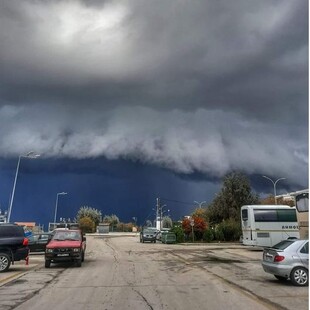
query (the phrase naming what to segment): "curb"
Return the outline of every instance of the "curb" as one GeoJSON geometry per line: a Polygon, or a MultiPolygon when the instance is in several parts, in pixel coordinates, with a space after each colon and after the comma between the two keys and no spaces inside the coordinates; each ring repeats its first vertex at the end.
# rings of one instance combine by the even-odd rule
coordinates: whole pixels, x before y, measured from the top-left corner
{"type": "Polygon", "coordinates": [[[6,277],[2,279],[0,279],[0,287],[1,287],[8,283],[21,277],[26,274],[30,271],[33,270],[38,267],[39,264],[35,264],[28,269],[27,270],[13,271],[13,274],[11,274],[6,277]]]}

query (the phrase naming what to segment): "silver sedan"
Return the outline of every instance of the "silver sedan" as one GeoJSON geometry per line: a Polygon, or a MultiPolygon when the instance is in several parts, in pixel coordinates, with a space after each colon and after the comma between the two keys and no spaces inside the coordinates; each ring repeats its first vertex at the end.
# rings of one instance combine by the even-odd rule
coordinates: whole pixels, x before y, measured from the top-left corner
{"type": "Polygon", "coordinates": [[[264,248],[262,265],[265,272],[272,274],[280,281],[286,281],[288,278],[295,286],[304,286],[308,285],[308,278],[309,256],[309,241],[296,239],[297,240],[284,240],[270,248],[264,248]]]}

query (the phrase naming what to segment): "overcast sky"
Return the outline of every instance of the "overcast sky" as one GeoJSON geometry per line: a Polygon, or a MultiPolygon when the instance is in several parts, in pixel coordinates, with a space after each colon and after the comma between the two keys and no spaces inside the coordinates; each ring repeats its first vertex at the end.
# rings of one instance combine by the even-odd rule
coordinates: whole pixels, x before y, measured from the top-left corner
{"type": "Polygon", "coordinates": [[[30,1],[1,0],[0,6],[0,157],[4,160],[12,159],[33,149],[45,158],[92,159],[96,158],[121,159],[149,164],[179,174],[190,175],[200,173],[210,178],[220,178],[231,170],[241,170],[248,174],[268,175],[275,178],[284,177],[301,189],[308,186],[308,1],[275,0],[193,1],[30,1]]]}

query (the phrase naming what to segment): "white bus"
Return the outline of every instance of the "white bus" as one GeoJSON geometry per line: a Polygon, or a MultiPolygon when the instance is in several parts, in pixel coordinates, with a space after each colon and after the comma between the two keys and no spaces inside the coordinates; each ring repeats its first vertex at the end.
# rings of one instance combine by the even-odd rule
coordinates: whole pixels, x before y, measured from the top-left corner
{"type": "Polygon", "coordinates": [[[292,193],[295,198],[297,213],[297,217],[299,226],[300,238],[304,239],[308,239],[309,237],[309,193],[308,189],[303,191],[292,193]]]}
{"type": "Polygon", "coordinates": [[[292,238],[299,238],[299,231],[296,213],[296,208],[284,205],[247,205],[242,207],[241,208],[241,217],[243,240],[243,244],[247,245],[265,247],[269,247],[285,239],[292,238]]]}

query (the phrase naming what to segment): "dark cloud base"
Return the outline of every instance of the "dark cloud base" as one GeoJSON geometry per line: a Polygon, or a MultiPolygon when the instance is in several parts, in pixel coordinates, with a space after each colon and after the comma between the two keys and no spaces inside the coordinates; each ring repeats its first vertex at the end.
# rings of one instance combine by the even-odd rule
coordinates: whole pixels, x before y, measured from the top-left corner
{"type": "MultiPolygon", "coordinates": [[[[197,173],[186,175],[182,174],[178,175],[168,170],[149,165],[123,160],[112,161],[102,158],[91,160],[74,160],[70,159],[56,160],[49,160],[23,161],[20,168],[16,189],[12,215],[12,220],[19,221],[35,221],[44,225],[53,220],[56,194],[63,191],[68,192],[68,196],[62,196],[59,202],[59,217],[73,218],[80,206],[85,205],[100,209],[103,214],[116,214],[125,222],[130,222],[133,216],[137,217],[140,224],[147,218],[153,219],[156,202],[156,198],[164,197],[163,203],[167,204],[172,216],[176,220],[187,214],[191,213],[195,207],[194,201],[206,201],[210,203],[221,187],[221,179],[208,178],[208,176],[197,173]]],[[[2,210],[6,209],[12,188],[15,171],[14,161],[7,162],[1,161],[1,166],[7,167],[3,172],[0,178],[2,189],[0,196],[0,205],[2,210]]],[[[250,175],[249,178],[254,191],[268,194],[273,192],[273,185],[267,180],[263,179],[261,175],[250,175]]],[[[278,194],[307,188],[307,184],[302,188],[291,183],[288,179],[277,184],[277,190],[278,194]]]]}

